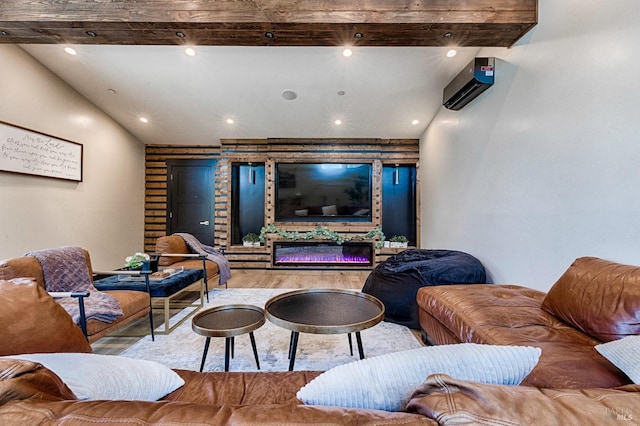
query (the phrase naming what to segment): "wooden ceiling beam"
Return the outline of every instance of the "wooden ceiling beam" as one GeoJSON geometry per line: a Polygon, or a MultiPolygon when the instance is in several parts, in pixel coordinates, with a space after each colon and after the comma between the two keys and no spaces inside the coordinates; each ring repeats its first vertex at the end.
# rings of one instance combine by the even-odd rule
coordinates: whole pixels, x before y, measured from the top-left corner
{"type": "Polygon", "coordinates": [[[347,45],[374,46],[511,46],[537,23],[537,0],[434,0],[428,1],[378,0],[342,1],[304,0],[222,1],[200,0],[138,0],[134,2],[99,0],[89,2],[85,0],[3,0],[0,4],[0,43],[47,44],[57,43],[78,44],[171,45],[192,44],[197,45],[278,46],[324,46],[347,45]]]}

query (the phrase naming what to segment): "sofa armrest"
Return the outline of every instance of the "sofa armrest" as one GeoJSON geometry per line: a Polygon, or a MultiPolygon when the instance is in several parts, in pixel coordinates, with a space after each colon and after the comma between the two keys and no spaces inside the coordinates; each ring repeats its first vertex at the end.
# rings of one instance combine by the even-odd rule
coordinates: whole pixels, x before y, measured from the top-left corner
{"type": "Polygon", "coordinates": [[[72,297],[78,299],[80,320],[80,327],[82,331],[86,338],[88,338],[86,323],[86,316],[85,311],[84,298],[90,296],[90,293],[86,291],[82,292],[48,292],[49,295],[55,299],[56,298],[72,297]]]}
{"type": "Polygon", "coordinates": [[[206,259],[206,255],[202,255],[193,253],[189,254],[179,253],[154,253],[150,255],[152,256],[163,257],[170,257],[191,258],[197,258],[206,259]]]}
{"type": "Polygon", "coordinates": [[[47,293],[53,297],[53,298],[72,297],[80,298],[89,297],[90,293],[85,291],[86,292],[49,292],[47,293]]]}

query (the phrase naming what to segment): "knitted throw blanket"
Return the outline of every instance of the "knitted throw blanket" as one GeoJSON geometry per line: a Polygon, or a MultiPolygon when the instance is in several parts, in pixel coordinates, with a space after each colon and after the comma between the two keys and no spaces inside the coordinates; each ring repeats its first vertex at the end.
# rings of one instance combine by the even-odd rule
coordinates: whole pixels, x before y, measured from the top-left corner
{"type": "MultiPolygon", "coordinates": [[[[66,246],[57,248],[40,250],[28,253],[25,255],[35,257],[42,266],[46,291],[65,292],[86,291],[90,292],[90,296],[84,299],[86,320],[95,319],[105,322],[111,322],[123,315],[119,302],[111,295],[98,291],[92,283],[83,250],[79,247],[66,246]]],[[[77,299],[69,297],[55,300],[70,314],[76,324],[80,322],[79,304],[77,299]]]]}
{"type": "Polygon", "coordinates": [[[187,233],[175,233],[184,239],[188,247],[196,253],[201,255],[205,255],[207,259],[216,263],[219,269],[219,285],[225,284],[231,277],[229,262],[223,255],[210,246],[203,244],[192,235],[187,233]]]}

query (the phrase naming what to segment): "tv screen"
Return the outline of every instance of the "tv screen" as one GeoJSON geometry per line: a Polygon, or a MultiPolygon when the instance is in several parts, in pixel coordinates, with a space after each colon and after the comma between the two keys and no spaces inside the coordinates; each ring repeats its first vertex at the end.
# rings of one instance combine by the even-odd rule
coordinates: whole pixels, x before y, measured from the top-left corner
{"type": "Polygon", "coordinates": [[[312,163],[277,163],[276,168],[276,220],[281,221],[355,221],[362,222],[371,221],[371,182],[372,164],[312,163]]]}

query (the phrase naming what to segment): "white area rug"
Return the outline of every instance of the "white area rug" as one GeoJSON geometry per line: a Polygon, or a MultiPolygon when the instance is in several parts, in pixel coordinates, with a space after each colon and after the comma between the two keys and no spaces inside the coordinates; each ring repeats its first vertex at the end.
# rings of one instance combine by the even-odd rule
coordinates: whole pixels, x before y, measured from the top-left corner
{"type": "MultiPolygon", "coordinates": [[[[157,361],[171,368],[194,370],[199,370],[206,338],[197,334],[191,330],[191,320],[187,320],[168,335],[157,335],[154,343],[148,335],[120,354],[125,357],[157,361]]],[[[352,335],[354,355],[350,355],[347,335],[320,335],[301,333],[298,342],[295,365],[295,370],[309,370],[324,371],[336,366],[359,359],[355,335],[352,335]]],[[[417,348],[423,346],[407,327],[383,321],[375,326],[361,332],[364,351],[367,358],[391,352],[417,348]]],[[[267,320],[264,326],[254,331],[260,364],[261,371],[287,371],[289,363],[288,354],[290,331],[272,324],[267,320]]],[[[250,304],[262,307],[269,298],[290,290],[282,289],[214,289],[209,292],[210,301],[204,308],[235,303],[250,304]]],[[[235,336],[235,357],[230,360],[229,371],[257,371],[250,341],[249,334],[235,336]]],[[[207,357],[203,371],[224,371],[224,338],[212,338],[207,357]]]]}

